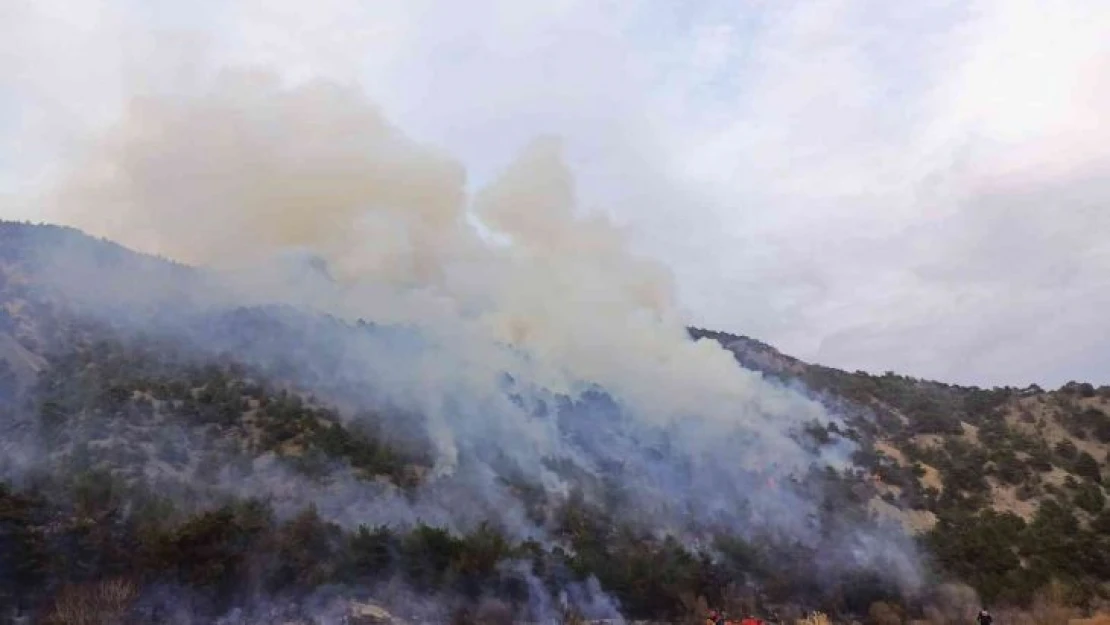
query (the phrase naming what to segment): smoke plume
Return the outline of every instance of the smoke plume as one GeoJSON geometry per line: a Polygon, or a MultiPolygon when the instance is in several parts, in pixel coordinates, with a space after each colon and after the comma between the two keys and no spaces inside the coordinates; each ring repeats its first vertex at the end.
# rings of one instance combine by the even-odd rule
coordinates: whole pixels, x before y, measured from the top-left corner
{"type": "MultiPolygon", "coordinates": [[[[51,252],[55,285],[106,317],[142,314],[157,297],[190,304],[162,321],[215,350],[228,348],[215,325],[189,326],[189,314],[239,305],[282,305],[373,325],[371,332],[327,327],[307,331],[304,345],[244,343],[241,354],[263,360],[267,353],[296,353],[295,381],[323,380],[358,392],[333,400],[389,405],[419,416],[435,451],[435,473],[413,500],[344,477],[323,491],[271,467],[226,479],[229,489],[263,492],[317,505],[325,516],[349,526],[368,521],[403,524],[422,519],[462,529],[495,515],[520,537],[543,537],[499,480],[508,467],[553,497],[565,496],[576,480],[616,480],[625,496],[623,512],[629,519],[649,519],[675,534],[722,526],[746,535],[770,527],[804,542],[814,541],[816,502],[790,489],[769,487],[816,466],[846,464],[842,449],[821,458],[796,440],[799,427],[838,420],[815,401],[745,370],[716,342],[690,340],[675,304],[669,275],[659,265],[628,253],[619,229],[600,218],[581,215],[557,139],[543,138],[528,146],[497,180],[468,194],[463,166],[403,136],[357,91],[321,81],[291,88],[265,72],[226,72],[204,89],[184,94],[137,96],[119,121],[78,160],[49,202],[59,219],[134,248],[203,268],[203,281],[169,283],[157,272],[132,272],[112,280],[76,271],[82,264],[60,248],[51,252]]],[[[870,536],[846,536],[846,552],[864,566],[895,555],[908,578],[917,574],[913,558],[897,544],[870,536]]]]}

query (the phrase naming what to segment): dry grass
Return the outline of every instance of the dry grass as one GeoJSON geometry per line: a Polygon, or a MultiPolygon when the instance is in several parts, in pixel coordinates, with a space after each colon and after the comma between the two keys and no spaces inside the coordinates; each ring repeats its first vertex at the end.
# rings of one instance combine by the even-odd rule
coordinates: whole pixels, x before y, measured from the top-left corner
{"type": "MultiPolygon", "coordinates": [[[[1082,611],[1074,606],[1074,597],[1069,596],[1069,589],[1061,583],[1053,583],[1036,593],[1032,604],[1028,610],[1014,609],[1004,609],[993,612],[994,622],[1003,625],[1110,625],[1110,615],[1097,615],[1092,618],[1080,618],[1082,611]]],[[[911,625],[974,625],[976,612],[980,609],[974,591],[963,585],[948,585],[940,587],[925,610],[927,619],[923,621],[911,621],[911,625]]]]}
{"type": "Polygon", "coordinates": [[[1034,500],[1021,501],[1017,494],[1017,487],[1001,484],[996,478],[988,478],[991,489],[992,506],[994,510],[1002,512],[1010,512],[1022,518],[1026,521],[1030,521],[1034,518],[1038,506],[1034,500]]]}
{"type": "Polygon", "coordinates": [[[875,443],[875,449],[894,461],[901,466],[909,466],[909,463],[902,452],[893,445],[884,441],[879,441],[875,443]]]}
{"type": "Polygon", "coordinates": [[[48,625],[117,625],[123,622],[125,616],[138,595],[138,591],[134,583],[121,579],[115,579],[92,583],[64,586],[56,596],[52,608],[43,622],[48,625]]]}
{"type": "Polygon", "coordinates": [[[1079,609],[1067,606],[1074,604],[1068,596],[1068,589],[1062,584],[1054,582],[1036,594],[1030,613],[1036,625],[1069,625],[1069,621],[1079,618],[1082,614],[1079,609]]]}
{"type": "Polygon", "coordinates": [[[931,599],[925,607],[925,614],[928,621],[935,625],[967,625],[975,622],[976,616],[981,607],[977,592],[970,587],[962,584],[943,584],[936,589],[931,599]]]}
{"type": "Polygon", "coordinates": [[[819,612],[812,612],[802,618],[797,620],[795,625],[829,625],[832,623],[826,614],[819,612]]]}
{"type": "Polygon", "coordinates": [[[924,510],[901,509],[881,499],[876,498],[868,502],[868,507],[871,512],[881,518],[900,523],[906,531],[912,534],[920,534],[931,530],[938,523],[938,517],[932,512],[924,510]]]}

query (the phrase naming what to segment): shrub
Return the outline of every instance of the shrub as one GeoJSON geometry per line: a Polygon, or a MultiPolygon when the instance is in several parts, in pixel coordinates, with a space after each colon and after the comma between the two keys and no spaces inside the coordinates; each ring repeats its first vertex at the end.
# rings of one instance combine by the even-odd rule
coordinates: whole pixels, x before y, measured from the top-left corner
{"type": "Polygon", "coordinates": [[[1102,511],[1105,505],[1106,500],[1101,487],[1096,484],[1087,482],[1080,487],[1073,500],[1076,506],[1090,513],[1095,514],[1102,511]]]}
{"type": "Polygon", "coordinates": [[[1101,470],[1097,461],[1088,452],[1083,452],[1077,458],[1074,465],[1074,472],[1081,477],[1097,483],[1101,483],[1101,470]]]}
{"type": "Polygon", "coordinates": [[[1073,442],[1069,439],[1064,439],[1057,443],[1054,449],[1055,453],[1062,459],[1066,461],[1074,461],[1078,453],[1078,450],[1073,442]]]}

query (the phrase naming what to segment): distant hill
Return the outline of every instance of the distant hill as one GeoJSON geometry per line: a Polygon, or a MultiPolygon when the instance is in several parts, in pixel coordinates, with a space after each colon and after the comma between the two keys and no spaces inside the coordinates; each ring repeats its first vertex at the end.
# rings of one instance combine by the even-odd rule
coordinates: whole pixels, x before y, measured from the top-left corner
{"type": "MultiPolygon", "coordinates": [[[[742,483],[713,483],[714,468],[731,462],[728,456],[686,457],[677,447],[675,426],[631,430],[620,406],[599,387],[574,396],[525,390],[506,375],[504,397],[542,428],[554,428],[571,453],[560,458],[490,445],[461,448],[445,473],[443,427],[392,389],[390,358],[400,366],[425,340],[414,329],[329,316],[275,304],[246,303],[203,271],[137,253],[68,228],[0,223],[0,607],[62,622],[67,600],[123,612],[134,622],[165,622],[174,608],[213,618],[239,607],[257,622],[310,620],[368,597],[391,604],[397,617],[432,622],[498,622],[621,615],[684,622],[711,605],[788,620],[804,609],[822,608],[839,620],[894,614],[900,619],[927,614],[944,582],[968,582],[987,602],[1024,608],[1048,589],[1063,589],[1063,602],[1088,608],[1107,595],[1110,578],[1110,512],[1104,509],[1110,429],[1110,388],[1073,383],[1056,390],[964,387],[897,376],[847,372],[803,362],[750,338],[691,328],[691,338],[718,341],[745,369],[814,397],[839,419],[809,424],[797,437],[815,453],[850,443],[846,467],[814,466],[783,481],[771,471],[721,471],[742,483]],[[645,511],[653,493],[708,479],[712,487],[680,504],[713,506],[716,491],[752,494],[752,506],[682,515],[678,505],[645,511]],[[797,528],[758,524],[778,511],[758,508],[770,503],[797,511],[797,528]],[[909,566],[922,576],[912,588],[894,572],[909,566]],[[112,587],[119,602],[97,600],[112,587]],[[905,563],[914,549],[921,549],[920,563],[905,563]],[[531,456],[541,468],[523,470],[531,456]]],[[[308,270],[327,273],[318,260],[306,259],[308,270]]],[[[495,410],[497,398],[484,398],[479,410],[495,410]]],[[[745,442],[719,441],[726,450],[745,442]]]]}

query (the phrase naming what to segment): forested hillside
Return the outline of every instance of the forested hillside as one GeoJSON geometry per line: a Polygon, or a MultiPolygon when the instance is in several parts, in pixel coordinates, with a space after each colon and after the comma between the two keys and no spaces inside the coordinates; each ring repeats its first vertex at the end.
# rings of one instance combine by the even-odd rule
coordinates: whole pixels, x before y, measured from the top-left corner
{"type": "Polygon", "coordinates": [[[1053,579],[1065,583],[1078,601],[1105,593],[1110,576],[1110,517],[1103,483],[1110,455],[1110,387],[1074,382],[1052,391],[1037,387],[981,389],[920,380],[891,373],[880,375],[845,371],[803,363],[753,339],[694,329],[692,335],[716,339],[733,351],[742,364],[781,380],[800,383],[849,416],[852,438],[862,443],[852,460],[870,473],[879,497],[871,506],[876,513],[901,520],[908,531],[918,534],[939,568],[973,585],[989,602],[1025,602],[1053,579]]]}
{"type": "MultiPolygon", "coordinates": [[[[518,454],[493,437],[489,446],[448,446],[440,418],[390,391],[390,367],[369,369],[361,359],[376,348],[400,365],[415,341],[413,329],[269,305],[228,303],[210,292],[200,271],[141,255],[68,229],[0,223],[0,607],[47,622],[210,622],[233,613],[240,622],[328,621],[354,600],[387,603],[398,618],[427,622],[556,621],[575,618],[697,619],[708,605],[785,620],[817,608],[839,619],[899,620],[927,614],[945,582],[966,582],[992,605],[1028,606],[1045,588],[1063,589],[1063,601],[1090,608],[1102,598],[1110,581],[1110,517],[1102,484],[1110,438],[1110,389],[1075,383],[1058,390],[963,388],[897,376],[848,373],[797,361],[751,339],[698,330],[692,336],[717,340],[745,367],[784,387],[801,389],[827,407],[828,422],[812,421],[793,434],[815,461],[797,471],[734,468],[742,456],[685,454],[680,422],[632,428],[622,407],[604,389],[544,394],[526,391],[507,374],[504,394],[573,449],[565,455],[518,454]],[[700,490],[671,507],[646,508],[655,494],[700,490]],[[101,620],[73,620],[74,605],[102,614],[101,620]],[[142,296],[136,291],[151,283],[165,290],[142,296]],[[829,461],[841,449],[851,450],[844,463],[829,461]]],[[[739,438],[721,447],[743,451],[739,438]]]]}

